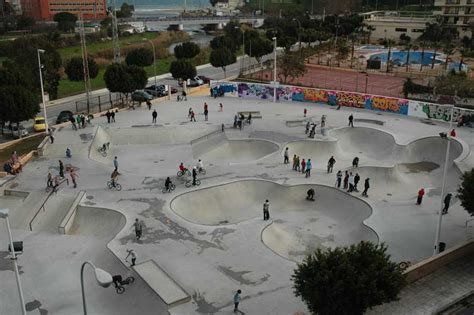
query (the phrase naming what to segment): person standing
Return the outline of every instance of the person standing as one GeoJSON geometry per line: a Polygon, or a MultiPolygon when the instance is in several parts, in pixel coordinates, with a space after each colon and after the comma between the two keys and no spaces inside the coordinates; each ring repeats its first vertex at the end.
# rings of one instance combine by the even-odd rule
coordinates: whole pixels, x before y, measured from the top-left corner
{"type": "Polygon", "coordinates": [[[353,160],[352,164],[353,168],[357,168],[359,163],[359,158],[357,157],[356,156],[353,160]]]}
{"type": "Polygon", "coordinates": [[[450,133],[450,135],[452,138],[456,137],[456,133],[455,129],[452,129],[450,133]]]}
{"type": "Polygon", "coordinates": [[[296,156],[296,160],[295,167],[296,167],[295,169],[298,173],[300,170],[300,157],[298,156],[296,156]]]}
{"type": "Polygon", "coordinates": [[[197,185],[196,184],[197,173],[196,166],[194,166],[192,172],[193,183],[192,181],[193,186],[197,185]]]}
{"type": "Polygon", "coordinates": [[[146,104],[149,110],[151,110],[152,104],[150,100],[148,100],[147,99],[146,104]]]}
{"type": "Polygon", "coordinates": [[[358,182],[360,181],[360,177],[358,173],[356,173],[356,175],[354,177],[354,191],[359,192],[357,188],[358,182]]]}
{"type": "Polygon", "coordinates": [[[54,142],[54,138],[55,139],[53,134],[53,130],[52,129],[48,129],[48,133],[50,140],[51,144],[55,143],[54,142]]]}
{"type": "Polygon", "coordinates": [[[157,118],[157,113],[155,109],[152,114],[152,123],[156,124],[157,118]]]}
{"type": "Polygon", "coordinates": [[[348,189],[349,174],[348,171],[345,171],[345,174],[343,182],[343,187],[344,191],[346,189],[348,189]]]}
{"type": "Polygon", "coordinates": [[[119,165],[117,156],[115,156],[114,159],[113,163],[114,165],[115,171],[118,171],[118,167],[119,165]]]}
{"type": "Polygon", "coordinates": [[[353,192],[354,190],[354,177],[352,173],[353,172],[350,172],[349,179],[348,178],[349,187],[348,192],[353,192]]]}
{"type": "Polygon", "coordinates": [[[208,121],[208,110],[206,105],[206,109],[204,111],[205,121],[208,121]]]}
{"type": "Polygon", "coordinates": [[[348,127],[349,126],[354,127],[353,122],[353,115],[351,114],[348,119],[349,121],[348,127]]]}
{"type": "Polygon", "coordinates": [[[133,249],[129,250],[127,250],[127,254],[128,253],[125,259],[126,262],[129,256],[130,258],[131,256],[131,262],[132,262],[131,266],[135,266],[136,260],[136,255],[133,249]]]}
{"type": "Polygon", "coordinates": [[[111,121],[115,123],[115,111],[112,110],[111,115],[111,121]]]}
{"type": "Polygon", "coordinates": [[[424,188],[421,188],[418,192],[417,200],[416,204],[419,205],[421,205],[425,192],[424,188]]]}
{"type": "Polygon", "coordinates": [[[77,184],[76,179],[78,176],[76,172],[75,173],[74,168],[71,167],[70,169],[70,173],[69,174],[71,178],[71,180],[74,186],[73,187],[73,188],[77,188],[77,184]]]}
{"type": "Polygon", "coordinates": [[[81,115],[81,122],[82,128],[85,128],[85,119],[86,121],[85,116],[83,112],[81,115]]]}
{"type": "Polygon", "coordinates": [[[308,134],[310,127],[310,122],[308,121],[306,125],[305,132],[305,134],[308,134]]]}
{"type": "Polygon", "coordinates": [[[142,224],[139,220],[137,217],[133,225],[133,226],[135,230],[136,240],[139,241],[142,235],[142,228],[143,228],[142,224]]]}
{"type": "Polygon", "coordinates": [[[321,120],[321,128],[324,128],[325,127],[326,119],[326,115],[322,115],[321,120]]]}
{"type": "Polygon", "coordinates": [[[304,115],[305,119],[307,115],[307,110],[308,109],[304,108],[304,115]]]}
{"type": "Polygon", "coordinates": [[[297,158],[296,154],[294,154],[293,161],[292,170],[296,171],[296,168],[297,158]]]}
{"type": "Polygon", "coordinates": [[[306,175],[305,176],[306,178],[311,176],[311,174],[312,164],[311,159],[308,159],[306,166],[306,172],[305,170],[306,175]]]}
{"type": "Polygon", "coordinates": [[[219,105],[219,112],[223,112],[223,105],[221,102],[219,105]]]}
{"type": "Polygon", "coordinates": [[[108,110],[105,115],[106,115],[107,121],[107,123],[110,123],[111,115],[112,114],[108,111],[110,110],[108,110]]]}
{"type": "Polygon", "coordinates": [[[249,115],[247,119],[248,124],[251,125],[252,121],[252,115],[250,112],[249,115]]]}
{"type": "Polygon", "coordinates": [[[196,122],[195,116],[195,112],[193,111],[191,111],[191,117],[190,121],[192,122],[192,121],[196,122]]]}
{"type": "Polygon", "coordinates": [[[364,191],[362,192],[362,196],[367,197],[368,197],[368,189],[370,188],[370,184],[369,182],[370,178],[366,178],[364,185],[364,191]]]}
{"type": "Polygon", "coordinates": [[[78,126],[79,130],[81,127],[81,118],[79,114],[77,114],[76,117],[76,122],[78,126]]]}
{"type": "Polygon", "coordinates": [[[65,154],[66,152],[66,157],[69,158],[73,157],[72,156],[72,152],[70,148],[68,147],[67,147],[66,151],[65,154]]]}
{"type": "Polygon", "coordinates": [[[76,131],[77,131],[77,127],[76,122],[73,115],[71,115],[69,119],[70,123],[71,121],[72,129],[76,131]]]}
{"type": "Polygon", "coordinates": [[[288,164],[289,162],[289,148],[287,147],[284,152],[284,164],[288,164]]]}
{"type": "Polygon", "coordinates": [[[444,207],[442,211],[443,216],[444,215],[448,213],[448,208],[449,210],[450,203],[452,196],[452,195],[453,194],[449,193],[445,196],[444,201],[444,207]]]}
{"type": "Polygon", "coordinates": [[[235,294],[233,299],[234,303],[234,313],[240,312],[238,308],[241,300],[241,294],[242,292],[239,288],[235,294]]]}
{"type": "Polygon", "coordinates": [[[263,205],[263,220],[268,220],[270,219],[269,210],[269,200],[266,200],[264,204],[263,205]]]}
{"type": "Polygon", "coordinates": [[[333,171],[333,167],[336,162],[335,158],[332,155],[331,157],[328,161],[327,169],[327,173],[332,173],[333,171]]]}
{"type": "Polygon", "coordinates": [[[301,164],[301,172],[304,173],[305,173],[306,169],[306,163],[305,159],[302,159],[301,164]]]}
{"type": "Polygon", "coordinates": [[[341,186],[342,178],[342,172],[339,170],[336,175],[336,185],[334,185],[338,188],[342,187],[341,186]]]}
{"type": "Polygon", "coordinates": [[[191,118],[191,115],[193,111],[191,106],[188,111],[188,118],[191,118]]]}
{"type": "Polygon", "coordinates": [[[60,159],[59,162],[59,176],[62,178],[66,177],[64,175],[64,165],[62,161],[60,159]]]}

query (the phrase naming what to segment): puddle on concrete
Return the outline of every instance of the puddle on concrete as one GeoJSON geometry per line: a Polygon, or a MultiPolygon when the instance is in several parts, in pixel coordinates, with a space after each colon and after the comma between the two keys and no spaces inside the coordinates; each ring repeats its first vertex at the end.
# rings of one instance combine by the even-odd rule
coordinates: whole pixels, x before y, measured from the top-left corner
{"type": "Polygon", "coordinates": [[[407,173],[409,173],[430,172],[440,167],[439,166],[439,165],[435,163],[429,162],[420,162],[416,163],[410,163],[402,164],[400,165],[404,167],[407,169],[407,173]]]}
{"type": "Polygon", "coordinates": [[[92,133],[89,133],[85,134],[81,134],[79,135],[81,140],[81,141],[86,142],[87,142],[93,139],[93,135],[92,133]]]}

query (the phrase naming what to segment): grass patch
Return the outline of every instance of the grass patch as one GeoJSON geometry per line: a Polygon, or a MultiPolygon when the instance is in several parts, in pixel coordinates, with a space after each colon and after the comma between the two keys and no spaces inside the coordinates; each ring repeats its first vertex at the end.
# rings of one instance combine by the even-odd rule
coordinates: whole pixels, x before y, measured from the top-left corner
{"type": "Polygon", "coordinates": [[[33,150],[36,150],[39,144],[42,142],[45,137],[44,135],[36,135],[38,136],[33,136],[25,139],[19,142],[0,151],[0,159],[2,167],[3,172],[3,164],[10,159],[12,151],[16,151],[19,156],[26,154],[33,150]]]}

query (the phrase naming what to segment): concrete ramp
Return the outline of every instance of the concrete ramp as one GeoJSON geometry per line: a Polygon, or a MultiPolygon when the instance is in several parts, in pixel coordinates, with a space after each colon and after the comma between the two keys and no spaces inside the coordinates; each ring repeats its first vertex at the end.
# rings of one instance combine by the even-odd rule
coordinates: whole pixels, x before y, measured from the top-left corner
{"type": "Polygon", "coordinates": [[[160,297],[169,307],[172,307],[190,301],[191,299],[190,295],[176,282],[153,260],[150,260],[132,267],[140,276],[160,297]]]}
{"type": "Polygon", "coordinates": [[[279,145],[269,141],[254,139],[245,139],[241,140],[228,140],[217,145],[208,145],[209,150],[198,156],[205,161],[224,161],[229,163],[248,162],[257,160],[267,156],[279,150],[279,145]]]}
{"type": "Polygon", "coordinates": [[[122,229],[126,222],[125,217],[120,213],[116,211],[108,209],[95,207],[90,207],[79,205],[76,211],[73,223],[68,233],[71,235],[79,235],[94,236],[100,238],[111,238],[117,234],[122,229]]]}

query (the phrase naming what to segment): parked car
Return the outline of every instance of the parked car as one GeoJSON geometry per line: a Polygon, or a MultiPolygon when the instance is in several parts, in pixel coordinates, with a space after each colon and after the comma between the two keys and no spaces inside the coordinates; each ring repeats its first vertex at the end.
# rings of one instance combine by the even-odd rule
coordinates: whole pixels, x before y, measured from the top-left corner
{"type": "Polygon", "coordinates": [[[158,85],[156,87],[153,85],[148,87],[147,87],[143,90],[147,93],[153,96],[154,97],[162,97],[167,95],[167,91],[166,91],[158,85]]]}
{"type": "Polygon", "coordinates": [[[209,84],[211,80],[211,79],[205,76],[200,76],[202,75],[196,77],[203,81],[204,84],[209,84]]]}
{"type": "Polygon", "coordinates": [[[61,111],[56,120],[56,124],[58,124],[70,121],[70,119],[73,115],[74,114],[70,111],[61,111]]]}
{"type": "Polygon", "coordinates": [[[15,124],[10,124],[12,125],[4,126],[4,127],[2,131],[4,135],[11,135],[15,138],[25,137],[25,136],[29,135],[28,131],[26,130],[24,126],[20,124],[19,127],[15,124]]]}
{"type": "Polygon", "coordinates": [[[148,93],[144,91],[136,91],[132,93],[131,97],[133,101],[141,102],[145,102],[153,99],[153,96],[148,93]]]}
{"type": "Polygon", "coordinates": [[[200,82],[192,79],[189,79],[187,83],[187,87],[196,87],[201,85],[203,84],[198,83],[200,82]]]}
{"type": "Polygon", "coordinates": [[[39,132],[46,131],[46,125],[45,118],[41,116],[38,116],[34,118],[34,123],[33,127],[35,131],[39,132]]]}

